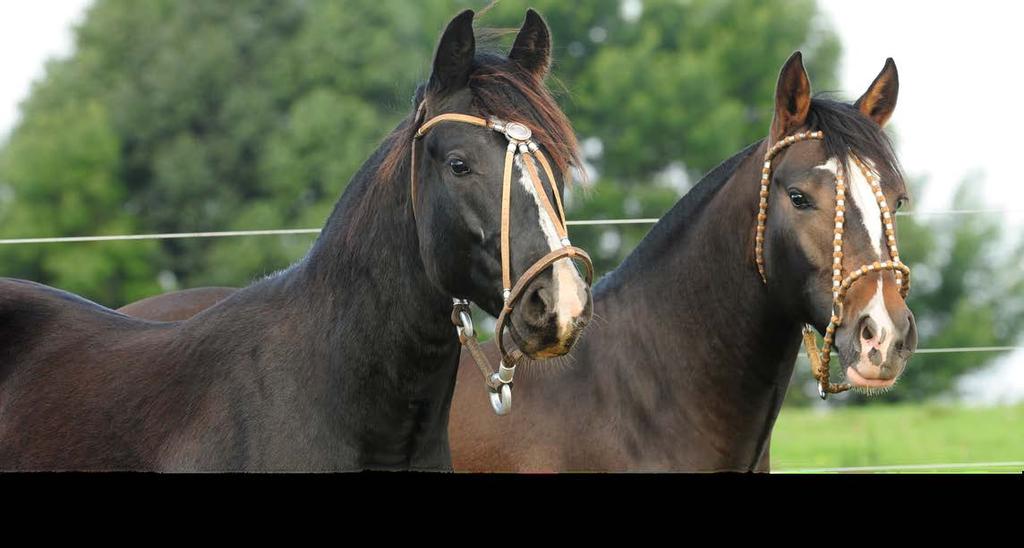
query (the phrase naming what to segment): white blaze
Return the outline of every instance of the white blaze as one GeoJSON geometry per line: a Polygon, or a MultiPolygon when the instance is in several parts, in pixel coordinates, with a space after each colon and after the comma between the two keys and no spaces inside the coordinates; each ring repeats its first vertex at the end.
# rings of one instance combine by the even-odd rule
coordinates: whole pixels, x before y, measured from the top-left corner
{"type": "MultiPolygon", "coordinates": [[[[555,308],[558,324],[558,332],[560,337],[568,335],[571,331],[571,321],[582,314],[585,306],[585,293],[578,290],[584,283],[577,270],[570,259],[559,259],[552,265],[553,271],[553,293],[556,299],[555,308]]],[[[520,184],[533,199],[538,211],[539,225],[548,243],[549,250],[553,251],[562,247],[560,239],[553,223],[548,215],[536,190],[521,156],[517,156],[515,160],[517,166],[520,170],[520,184]]]]}
{"type": "MultiPolygon", "coordinates": [[[[847,200],[859,213],[861,224],[866,231],[877,261],[883,262],[888,259],[883,256],[882,242],[884,233],[880,207],[871,185],[858,166],[848,158],[846,164],[847,200]]],[[[883,290],[883,276],[879,273],[875,293],[863,312],[873,319],[878,329],[877,338],[884,332],[886,337],[879,346],[883,362],[887,359],[888,351],[896,334],[895,326],[884,303],[883,290]]],[[[832,158],[827,163],[817,167],[836,173],[838,164],[837,160],[832,158]]],[[[857,365],[865,368],[874,367],[866,358],[866,352],[870,348],[862,348],[862,363],[857,365]]],[[[865,165],[870,169],[874,169],[871,160],[865,160],[865,165]]],[[[844,218],[844,223],[848,223],[848,218],[844,218]]]]}

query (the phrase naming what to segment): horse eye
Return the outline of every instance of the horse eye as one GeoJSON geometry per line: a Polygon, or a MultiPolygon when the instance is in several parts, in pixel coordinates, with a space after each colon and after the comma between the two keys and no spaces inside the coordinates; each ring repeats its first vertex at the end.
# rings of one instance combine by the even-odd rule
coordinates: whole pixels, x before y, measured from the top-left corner
{"type": "Polygon", "coordinates": [[[794,206],[799,209],[805,209],[811,206],[810,202],[804,194],[799,191],[794,189],[789,189],[789,196],[794,206]]]}
{"type": "Polygon", "coordinates": [[[452,158],[447,162],[450,168],[455,175],[460,176],[470,173],[470,169],[468,165],[462,160],[457,158],[452,158]]]}
{"type": "Polygon", "coordinates": [[[902,208],[909,200],[909,199],[905,197],[901,197],[897,199],[896,205],[896,209],[898,210],[902,208]]]}

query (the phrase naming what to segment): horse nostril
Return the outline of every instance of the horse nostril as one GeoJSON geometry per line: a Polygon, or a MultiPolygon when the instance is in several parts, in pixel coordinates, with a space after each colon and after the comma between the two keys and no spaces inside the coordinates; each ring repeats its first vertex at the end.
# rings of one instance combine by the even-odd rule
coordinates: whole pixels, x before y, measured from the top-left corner
{"type": "Polygon", "coordinates": [[[536,307],[538,309],[543,309],[545,306],[545,302],[541,294],[542,288],[538,288],[531,293],[529,300],[532,307],[536,307]]]}
{"type": "Polygon", "coordinates": [[[862,339],[869,341],[873,339],[874,333],[872,327],[873,322],[870,318],[866,318],[866,320],[863,324],[861,334],[862,339]]]}
{"type": "Polygon", "coordinates": [[[524,317],[529,324],[535,327],[542,327],[548,323],[553,315],[552,304],[552,296],[550,291],[545,284],[540,283],[530,290],[527,296],[524,297],[523,308],[524,317]]]}

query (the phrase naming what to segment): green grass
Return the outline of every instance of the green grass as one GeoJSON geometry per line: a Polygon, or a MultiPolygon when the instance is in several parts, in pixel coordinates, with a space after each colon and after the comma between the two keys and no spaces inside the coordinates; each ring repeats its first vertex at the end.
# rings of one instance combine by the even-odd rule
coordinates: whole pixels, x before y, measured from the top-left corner
{"type": "MultiPolygon", "coordinates": [[[[900,405],[821,410],[794,408],[784,408],[777,421],[771,441],[771,462],[773,471],[826,468],[986,462],[1024,462],[1024,405],[975,409],[933,405],[900,405]]],[[[988,472],[1021,473],[1024,465],[996,467],[977,467],[941,470],[915,469],[914,472],[988,472]]]]}

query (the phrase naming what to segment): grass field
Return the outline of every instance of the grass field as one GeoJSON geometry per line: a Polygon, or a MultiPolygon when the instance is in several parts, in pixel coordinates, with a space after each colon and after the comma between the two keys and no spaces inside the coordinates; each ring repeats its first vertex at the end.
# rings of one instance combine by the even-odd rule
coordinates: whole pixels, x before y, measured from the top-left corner
{"type": "MultiPolygon", "coordinates": [[[[883,406],[829,410],[803,409],[784,409],[779,416],[771,441],[772,470],[776,472],[806,469],[993,462],[1024,462],[1024,405],[987,408],[967,408],[951,406],[920,405],[916,406],[883,406]]],[[[918,468],[904,471],[921,472],[985,472],[1022,473],[1024,464],[998,466],[939,469],[918,468]]]]}

